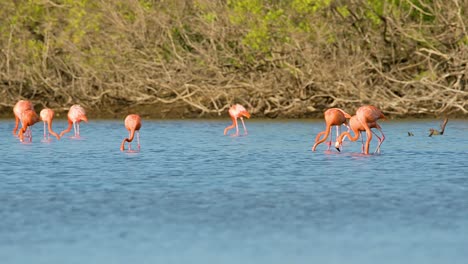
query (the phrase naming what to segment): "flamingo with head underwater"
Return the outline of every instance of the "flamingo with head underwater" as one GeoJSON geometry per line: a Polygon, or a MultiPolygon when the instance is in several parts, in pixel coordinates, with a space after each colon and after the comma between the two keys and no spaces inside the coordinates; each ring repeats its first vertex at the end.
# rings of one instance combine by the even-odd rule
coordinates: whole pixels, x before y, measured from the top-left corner
{"type": "Polygon", "coordinates": [[[40,115],[40,119],[43,121],[44,125],[44,136],[43,140],[45,141],[49,141],[50,139],[50,134],[56,137],[58,141],[60,138],[60,137],[57,133],[53,131],[52,126],[52,121],[54,117],[54,112],[53,110],[48,108],[45,108],[41,110],[40,115]],[[47,134],[46,126],[47,124],[48,132],[47,134]]]}
{"type": "MultiPolygon", "coordinates": [[[[347,113],[341,109],[337,108],[330,108],[324,112],[324,116],[326,124],[326,129],[316,135],[315,143],[312,148],[312,151],[315,151],[318,145],[326,141],[331,131],[333,125],[336,127],[336,137],[338,137],[340,133],[340,128],[343,124],[347,127],[349,132],[349,128],[347,124],[347,119],[352,117],[347,113]],[[324,135],[322,139],[319,138],[324,135]]],[[[332,144],[332,137],[327,143],[329,151],[332,144]]]]}
{"type": "Polygon", "coordinates": [[[16,135],[18,128],[20,122],[22,122],[21,119],[23,113],[27,110],[34,110],[33,105],[30,101],[26,100],[21,100],[17,102],[13,108],[13,110],[15,118],[15,126],[12,133],[16,136],[16,135]]]}
{"type": "MultiPolygon", "coordinates": [[[[365,146],[363,141],[362,132],[366,131],[364,127],[358,119],[356,115],[355,115],[350,118],[349,123],[351,130],[355,133],[354,137],[348,136],[351,141],[355,141],[360,138],[361,138],[362,148],[362,152],[365,153],[365,146]]],[[[384,140],[385,140],[385,136],[382,130],[380,125],[376,122],[371,122],[373,123],[368,123],[369,128],[373,128],[377,129],[380,133],[381,137],[371,130],[371,131],[377,138],[379,143],[374,153],[380,153],[380,147],[384,140]]]]}
{"type": "Polygon", "coordinates": [[[21,120],[22,126],[18,133],[20,141],[24,143],[24,134],[28,129],[29,131],[26,136],[29,138],[29,142],[32,142],[32,137],[31,126],[38,122],[39,118],[34,110],[30,109],[24,111],[21,116],[21,120]]]}
{"type": "Polygon", "coordinates": [[[140,142],[139,131],[141,127],[141,119],[139,115],[134,114],[130,114],[125,118],[124,125],[125,123],[125,127],[129,132],[129,137],[124,139],[121,144],[120,150],[123,151],[125,150],[125,142],[128,142],[128,147],[131,152],[131,142],[133,141],[135,133],[137,134],[137,144],[138,152],[140,149],[140,142]]]}
{"type": "Polygon", "coordinates": [[[224,135],[227,135],[228,131],[233,128],[235,127],[237,132],[233,135],[238,137],[239,133],[238,124],[237,119],[238,117],[241,121],[244,129],[244,135],[247,135],[247,131],[243,118],[244,117],[250,118],[250,114],[243,106],[239,104],[234,104],[236,105],[231,106],[229,110],[229,114],[232,120],[232,125],[229,126],[224,129],[224,135]]]}
{"type": "Polygon", "coordinates": [[[70,107],[67,117],[68,117],[68,125],[67,129],[66,129],[60,133],[59,137],[61,137],[66,133],[70,132],[73,125],[74,131],[74,136],[71,138],[80,138],[80,122],[83,121],[88,122],[84,108],[79,105],[74,105],[70,107]]]}
{"type": "Polygon", "coordinates": [[[379,130],[382,135],[382,139],[379,138],[379,144],[376,150],[380,152],[380,146],[385,138],[380,126],[376,123],[378,119],[386,119],[382,112],[377,107],[370,105],[362,106],[356,111],[356,116],[351,117],[350,121],[350,125],[351,129],[354,132],[354,136],[351,136],[349,132],[343,132],[338,138],[335,143],[335,148],[339,151],[344,137],[346,136],[352,141],[356,141],[359,137],[361,131],[365,131],[367,136],[366,141],[364,148],[364,154],[369,154],[369,149],[370,143],[372,139],[372,133],[371,128],[374,127],[379,130]]]}

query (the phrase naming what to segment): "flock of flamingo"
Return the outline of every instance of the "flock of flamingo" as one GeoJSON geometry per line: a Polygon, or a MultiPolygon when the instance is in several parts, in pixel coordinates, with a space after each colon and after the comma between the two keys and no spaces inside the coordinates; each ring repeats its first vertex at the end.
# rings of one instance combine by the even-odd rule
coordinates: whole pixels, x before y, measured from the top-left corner
{"type": "MultiPolygon", "coordinates": [[[[380,147],[385,138],[384,134],[380,126],[377,122],[378,119],[386,119],[383,114],[376,106],[366,105],[358,108],[355,115],[351,116],[340,108],[332,108],[325,111],[324,115],[326,126],[325,130],[317,134],[312,150],[315,151],[318,145],[326,141],[330,134],[332,127],[336,126],[336,137],[335,148],[340,152],[342,143],[346,136],[350,141],[355,141],[362,137],[361,132],[366,132],[366,143],[362,142],[362,152],[369,155],[369,146],[372,139],[372,134],[376,135],[379,143],[374,153],[380,153],[380,147]],[[349,129],[346,132],[340,133],[340,129],[343,124],[349,129]],[[374,128],[380,132],[381,136],[377,135],[377,134],[370,129],[374,128]],[[354,136],[350,135],[350,130],[354,131],[354,136]]],[[[25,137],[28,142],[32,142],[31,126],[42,120],[44,124],[44,141],[50,141],[50,134],[59,140],[65,134],[71,131],[72,126],[74,130],[73,138],[80,138],[80,121],[88,122],[84,108],[79,105],[75,105],[71,106],[67,115],[68,121],[68,127],[59,134],[53,131],[52,126],[52,122],[55,114],[53,110],[49,108],[45,108],[41,110],[39,116],[36,113],[31,102],[26,100],[20,100],[15,105],[13,109],[15,117],[15,126],[13,130],[13,135],[18,136],[20,141],[25,143],[25,137]],[[19,123],[21,123],[21,127],[18,132],[19,123]]],[[[136,133],[137,141],[137,151],[140,151],[140,142],[139,131],[142,125],[140,116],[136,114],[128,114],[125,119],[124,124],[129,133],[128,137],[124,138],[120,146],[121,151],[125,151],[125,143],[128,142],[128,150],[132,152],[131,145],[136,133]]],[[[250,118],[250,114],[241,104],[236,104],[230,107],[229,112],[232,122],[232,124],[224,129],[224,135],[227,135],[229,130],[236,128],[236,133],[232,136],[239,136],[239,130],[237,118],[241,120],[244,131],[244,135],[247,135],[247,130],[243,118],[250,118]]],[[[329,151],[332,144],[332,136],[327,143],[329,151]]]]}
{"type": "MultiPolygon", "coordinates": [[[[374,106],[370,105],[366,105],[358,108],[354,116],[350,115],[341,109],[337,108],[332,108],[325,111],[324,116],[326,124],[326,129],[323,131],[317,134],[312,150],[315,151],[318,145],[326,141],[330,134],[332,127],[336,126],[336,138],[335,147],[339,152],[341,149],[342,143],[346,136],[351,141],[356,141],[361,137],[362,140],[361,132],[365,131],[367,136],[366,143],[362,142],[362,152],[365,154],[369,154],[369,148],[373,133],[377,138],[379,143],[374,153],[380,153],[380,147],[385,138],[385,136],[380,126],[376,121],[380,119],[386,119],[381,110],[374,106]],[[347,131],[340,134],[341,125],[345,125],[348,129],[347,131]],[[378,136],[375,132],[371,130],[373,128],[377,129],[382,136],[378,136]],[[349,129],[354,132],[354,136],[351,136],[349,129]],[[349,119],[349,125],[347,120],[347,119],[349,119]]],[[[224,135],[226,135],[230,129],[236,128],[235,136],[239,136],[239,131],[237,119],[241,120],[244,130],[245,136],[247,133],[243,117],[251,118],[248,112],[243,106],[237,104],[228,109],[232,120],[232,125],[225,128],[224,135]]],[[[331,136],[329,141],[327,143],[329,151],[332,144],[332,137],[331,136]]]]}
{"type": "MultiPolygon", "coordinates": [[[[72,126],[74,130],[74,136],[71,138],[80,138],[80,121],[88,122],[84,108],[79,105],[75,105],[71,106],[67,115],[68,121],[68,127],[59,134],[53,131],[52,127],[52,123],[55,112],[49,108],[45,108],[41,110],[39,116],[36,113],[31,102],[26,100],[20,100],[14,106],[13,110],[15,117],[15,126],[13,130],[13,135],[18,136],[21,142],[25,142],[25,136],[28,142],[32,142],[32,138],[31,127],[36,123],[43,120],[44,126],[44,141],[50,141],[50,135],[52,135],[59,140],[65,134],[71,131],[72,126]],[[19,123],[21,123],[21,129],[18,130],[19,123]]],[[[135,133],[137,134],[137,149],[140,150],[140,146],[139,131],[141,127],[141,117],[135,114],[129,114],[125,120],[125,126],[129,133],[129,137],[122,141],[120,149],[123,151],[125,150],[125,143],[128,142],[128,147],[131,152],[131,142],[133,141],[135,133]]]]}
{"type": "MultiPolygon", "coordinates": [[[[332,108],[325,111],[324,115],[325,117],[326,127],[325,131],[321,132],[316,136],[315,143],[312,148],[314,152],[317,146],[325,141],[329,136],[332,126],[336,126],[336,138],[335,147],[339,152],[344,138],[347,137],[351,141],[355,141],[359,139],[363,140],[361,134],[362,132],[366,132],[366,143],[362,143],[362,152],[365,154],[369,154],[369,148],[373,133],[377,138],[379,143],[374,153],[380,153],[380,147],[385,138],[385,136],[380,126],[376,121],[380,119],[386,119],[381,110],[374,106],[370,105],[366,105],[358,108],[355,115],[352,116],[338,108],[332,108]],[[340,129],[341,125],[345,125],[348,129],[346,132],[340,133],[340,129]],[[375,132],[370,129],[375,128],[380,132],[381,136],[380,138],[375,132]],[[349,129],[354,132],[354,136],[351,136],[349,129]],[[321,139],[319,138],[323,135],[325,136],[321,139]],[[347,121],[349,118],[349,124],[347,121]]],[[[331,137],[327,143],[329,151],[332,144],[331,137]]]]}

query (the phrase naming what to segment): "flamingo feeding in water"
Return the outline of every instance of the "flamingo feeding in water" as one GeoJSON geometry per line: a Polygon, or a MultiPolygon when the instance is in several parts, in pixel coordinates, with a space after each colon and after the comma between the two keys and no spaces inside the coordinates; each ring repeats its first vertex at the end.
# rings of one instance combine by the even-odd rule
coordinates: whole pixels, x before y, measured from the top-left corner
{"type": "Polygon", "coordinates": [[[133,141],[135,133],[137,134],[137,144],[138,152],[140,149],[140,144],[139,131],[141,127],[141,119],[139,115],[133,114],[131,114],[126,117],[124,122],[125,126],[125,127],[129,132],[129,137],[124,139],[121,144],[120,150],[124,152],[125,146],[125,142],[128,142],[128,147],[131,152],[131,142],[133,141]]]}
{"type": "Polygon", "coordinates": [[[32,110],[34,109],[32,103],[29,101],[25,100],[21,100],[17,102],[13,108],[13,110],[15,118],[15,126],[12,133],[14,134],[12,135],[16,135],[18,128],[20,122],[22,122],[21,119],[23,113],[27,110],[32,110]]]}
{"type": "Polygon", "coordinates": [[[50,134],[56,137],[58,141],[59,139],[60,141],[60,136],[55,132],[53,131],[52,126],[52,121],[54,117],[54,112],[53,110],[48,108],[45,108],[41,110],[40,115],[40,119],[43,121],[44,125],[44,136],[43,140],[45,141],[49,141],[50,139],[50,134]],[[46,123],[48,127],[48,134],[46,128],[46,127],[46,123]]]}
{"type": "Polygon", "coordinates": [[[29,142],[32,142],[32,134],[31,129],[30,127],[39,121],[39,118],[34,110],[30,109],[24,111],[21,116],[21,120],[22,126],[18,133],[20,141],[23,142],[24,140],[24,134],[28,129],[29,127],[29,131],[26,136],[29,138],[29,142]]]}
{"type": "Polygon", "coordinates": [[[366,137],[367,135],[366,143],[364,149],[364,154],[369,154],[369,148],[370,142],[372,138],[372,134],[371,127],[377,128],[382,134],[383,139],[379,141],[378,149],[380,152],[380,145],[385,138],[382,131],[380,127],[377,123],[377,120],[381,118],[386,119],[382,112],[377,107],[370,105],[365,105],[367,106],[362,106],[356,111],[356,115],[351,118],[350,123],[351,130],[356,134],[352,137],[349,132],[344,132],[340,135],[335,143],[335,148],[340,152],[340,146],[345,135],[352,141],[356,141],[359,137],[361,131],[366,131],[366,137]],[[351,125],[351,120],[353,121],[351,125]]]}
{"type": "MultiPolygon", "coordinates": [[[[361,137],[362,149],[363,154],[365,151],[363,139],[362,134],[363,131],[366,131],[364,127],[358,119],[356,115],[355,115],[350,118],[349,123],[351,130],[355,133],[354,138],[347,134],[348,138],[352,141],[355,141],[361,137]]],[[[376,122],[372,122],[374,123],[368,123],[369,128],[374,128],[376,129],[380,132],[381,136],[380,138],[375,132],[371,130],[373,134],[377,137],[379,143],[374,153],[380,153],[380,147],[384,140],[385,140],[385,136],[382,130],[380,125],[376,122]]]]}
{"type": "Polygon", "coordinates": [[[244,129],[244,135],[247,135],[247,131],[243,118],[244,117],[250,118],[250,114],[243,106],[239,104],[234,104],[236,105],[231,106],[229,110],[229,114],[232,120],[232,125],[229,126],[224,129],[224,135],[227,135],[228,131],[233,128],[235,127],[236,129],[236,134],[233,135],[238,137],[239,133],[237,118],[240,118],[241,121],[244,129]]]}
{"type": "Polygon", "coordinates": [[[73,124],[74,132],[74,137],[71,138],[80,138],[80,130],[79,125],[81,121],[89,122],[88,121],[84,108],[79,105],[74,105],[70,107],[68,114],[68,125],[67,129],[66,129],[60,133],[59,137],[61,137],[66,133],[70,132],[72,126],[73,124]]]}
{"type": "MultiPolygon", "coordinates": [[[[317,146],[322,143],[326,141],[331,131],[332,126],[336,126],[336,138],[340,135],[340,128],[343,124],[347,127],[349,132],[349,127],[347,124],[347,118],[352,118],[349,114],[342,110],[338,108],[332,108],[324,111],[324,116],[326,124],[326,129],[316,135],[315,143],[312,148],[312,151],[315,151],[317,146]],[[321,140],[320,138],[323,134],[324,136],[321,140]]],[[[332,137],[330,137],[330,141],[327,143],[329,151],[332,144],[332,137]]]]}

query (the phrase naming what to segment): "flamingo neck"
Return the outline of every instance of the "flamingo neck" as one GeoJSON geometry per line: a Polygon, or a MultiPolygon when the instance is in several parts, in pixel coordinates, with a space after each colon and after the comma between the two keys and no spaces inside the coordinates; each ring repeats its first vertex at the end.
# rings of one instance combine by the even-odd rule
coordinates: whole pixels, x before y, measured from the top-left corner
{"type": "Polygon", "coordinates": [[[358,140],[360,134],[358,129],[352,128],[350,129],[354,132],[354,136],[351,136],[351,133],[347,131],[342,133],[338,138],[337,140],[340,144],[345,136],[347,136],[348,137],[350,141],[354,141],[358,140]]]}

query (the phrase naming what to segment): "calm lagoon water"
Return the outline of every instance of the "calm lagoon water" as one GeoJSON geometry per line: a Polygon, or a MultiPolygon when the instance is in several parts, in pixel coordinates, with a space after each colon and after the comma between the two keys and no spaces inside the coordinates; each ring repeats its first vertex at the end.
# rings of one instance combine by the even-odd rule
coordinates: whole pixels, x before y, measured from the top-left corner
{"type": "MultiPolygon", "coordinates": [[[[345,143],[343,152],[327,151],[324,143],[314,152],[310,151],[315,135],[325,127],[322,121],[265,121],[246,120],[249,136],[235,138],[221,135],[229,119],[213,121],[203,120],[181,121],[143,121],[140,153],[123,153],[119,151],[120,142],[127,134],[122,120],[92,121],[81,125],[82,140],[64,139],[42,144],[42,123],[33,127],[33,144],[22,144],[11,135],[13,120],[0,121],[1,154],[0,169],[0,257],[2,263],[48,263],[352,263],[468,263],[468,120],[450,120],[444,136],[428,137],[428,128],[438,128],[440,120],[386,121],[381,122],[387,138],[379,155],[360,155],[360,142],[345,143]],[[413,138],[407,135],[408,131],[414,132],[413,138]]],[[[61,120],[54,123],[55,131],[61,131],[67,124],[61,120]]]]}

